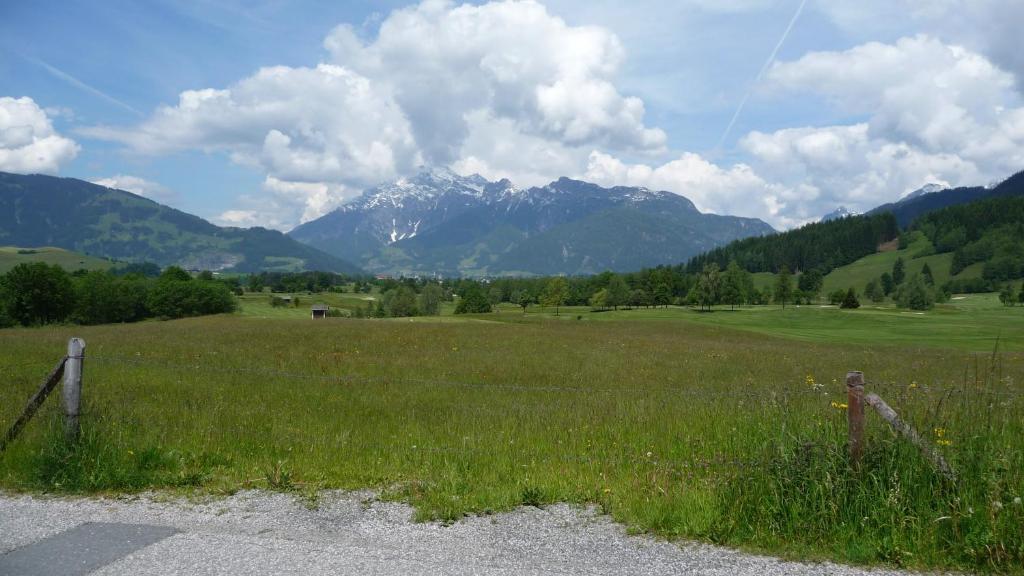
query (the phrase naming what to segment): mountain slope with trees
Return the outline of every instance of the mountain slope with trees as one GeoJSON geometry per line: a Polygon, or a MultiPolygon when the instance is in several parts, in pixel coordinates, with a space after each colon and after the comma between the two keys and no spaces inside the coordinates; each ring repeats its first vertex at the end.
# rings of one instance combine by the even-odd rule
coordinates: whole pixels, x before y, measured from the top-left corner
{"type": "Polygon", "coordinates": [[[966,204],[990,198],[1017,196],[1024,196],[1024,172],[1015,174],[995,187],[962,187],[949,189],[933,190],[927,187],[899,201],[877,207],[866,213],[869,215],[891,213],[895,216],[900,227],[905,229],[920,217],[930,212],[951,206],[966,204]]]}
{"type": "Polygon", "coordinates": [[[740,240],[690,259],[685,268],[692,273],[700,272],[707,264],[714,263],[723,268],[734,259],[740,267],[750,272],[777,272],[785,266],[794,271],[805,271],[815,269],[825,274],[834,268],[848,264],[877,251],[879,246],[898,237],[899,229],[895,216],[887,213],[870,216],[854,216],[806,225],[800,228],[774,235],[740,240]]]}
{"type": "Polygon", "coordinates": [[[49,246],[131,262],[152,261],[162,266],[179,265],[186,268],[248,272],[264,270],[322,270],[356,274],[360,270],[350,263],[298,242],[279,232],[260,228],[243,229],[219,227],[207,221],[134,194],[71,178],[0,173],[0,245],[36,247],[49,246]]]}
{"type": "Polygon", "coordinates": [[[289,235],[313,246],[356,261],[368,270],[406,275],[483,276],[559,274],[595,274],[607,269],[623,271],[683,260],[736,239],[774,233],[773,229],[761,220],[701,213],[688,199],[675,194],[628,187],[605,188],[565,177],[545,186],[519,190],[508,181],[490,182],[478,176],[462,177],[445,170],[427,170],[411,178],[373,188],[354,201],[325,216],[296,228],[289,235]]]}

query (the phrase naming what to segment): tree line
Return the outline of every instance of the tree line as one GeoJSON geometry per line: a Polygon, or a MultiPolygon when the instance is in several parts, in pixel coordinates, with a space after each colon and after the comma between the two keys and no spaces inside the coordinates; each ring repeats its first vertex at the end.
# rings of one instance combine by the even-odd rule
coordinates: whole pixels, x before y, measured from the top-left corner
{"type": "Polygon", "coordinates": [[[17,325],[32,326],[59,323],[96,324],[134,322],[150,318],[168,319],[230,312],[236,309],[236,301],[229,284],[215,279],[208,272],[196,278],[178,267],[169,267],[156,277],[139,273],[118,271],[79,271],[69,273],[59,266],[36,262],[19,264],[0,277],[0,328],[17,325]]]}
{"type": "Polygon", "coordinates": [[[742,269],[752,272],[767,272],[778,273],[784,266],[793,272],[815,270],[823,275],[838,267],[846,265],[877,251],[879,245],[896,239],[900,232],[896,218],[890,213],[868,216],[856,216],[809,224],[793,230],[772,235],[738,240],[695,257],[686,264],[686,271],[694,274],[702,272],[707,265],[713,263],[724,269],[734,260],[742,269]]]}
{"type": "Polygon", "coordinates": [[[990,199],[949,207],[929,213],[921,217],[911,226],[911,230],[920,231],[931,241],[937,253],[953,252],[951,274],[956,275],[972,264],[983,263],[982,276],[984,292],[990,290],[1001,282],[1024,277],[1024,197],[1006,197],[990,199]]]}

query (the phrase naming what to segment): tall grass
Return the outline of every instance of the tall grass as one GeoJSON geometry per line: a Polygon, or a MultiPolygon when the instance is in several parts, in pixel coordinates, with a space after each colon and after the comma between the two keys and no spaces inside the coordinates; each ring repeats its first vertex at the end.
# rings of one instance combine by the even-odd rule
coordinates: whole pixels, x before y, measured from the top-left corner
{"type": "MultiPolygon", "coordinates": [[[[307,321],[220,317],[134,325],[74,328],[87,342],[82,443],[69,447],[60,439],[57,403],[51,402],[0,459],[0,486],[12,490],[100,493],[165,488],[223,493],[247,486],[310,492],[323,488],[377,488],[387,497],[411,501],[421,519],[455,520],[463,515],[558,502],[596,503],[631,528],[670,537],[690,537],[781,553],[854,562],[1020,571],[1024,530],[1018,498],[1024,494],[1021,409],[1022,353],[1010,351],[980,358],[941,349],[800,342],[708,325],[660,320],[610,321],[540,320],[440,323],[341,320],[307,321]],[[843,375],[850,369],[865,370],[870,385],[922,433],[951,444],[939,447],[961,475],[958,484],[943,484],[923,458],[869,414],[869,448],[861,471],[848,470],[845,455],[845,424],[843,375]]],[[[0,427],[11,421],[45,369],[2,367],[24,362],[55,362],[71,332],[64,328],[0,331],[0,427]]]]}

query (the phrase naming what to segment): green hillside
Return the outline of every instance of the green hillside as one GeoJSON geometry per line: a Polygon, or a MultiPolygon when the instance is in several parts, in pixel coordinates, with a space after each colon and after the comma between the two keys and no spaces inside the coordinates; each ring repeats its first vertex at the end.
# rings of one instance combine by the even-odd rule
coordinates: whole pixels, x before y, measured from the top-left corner
{"type": "MultiPolygon", "coordinates": [[[[952,278],[950,271],[952,259],[952,253],[938,254],[915,258],[919,254],[932,252],[932,243],[921,234],[914,234],[911,242],[903,249],[881,252],[864,257],[848,265],[837,268],[825,276],[823,295],[839,289],[846,289],[852,287],[860,293],[869,281],[879,278],[883,273],[890,272],[897,258],[902,258],[905,262],[907,278],[920,273],[927,263],[930,268],[936,283],[940,287],[952,278]]],[[[969,270],[965,269],[956,278],[973,278],[980,277],[980,266],[969,270]]]]}
{"type": "MultiPolygon", "coordinates": [[[[826,295],[834,291],[852,287],[859,293],[863,292],[865,285],[871,280],[880,278],[883,273],[890,272],[897,258],[902,258],[905,262],[907,278],[920,273],[927,263],[931,270],[937,286],[941,286],[952,279],[967,279],[982,278],[983,264],[979,263],[966,267],[957,275],[950,275],[953,253],[933,254],[916,258],[920,254],[933,252],[931,242],[921,234],[912,234],[913,239],[905,248],[901,249],[877,252],[835,269],[825,276],[821,294],[826,295]]],[[[768,272],[753,273],[754,286],[760,290],[773,289],[776,275],[768,272]]]]}
{"type": "Polygon", "coordinates": [[[0,244],[19,246],[50,246],[131,262],[153,262],[162,266],[177,265],[187,268],[242,272],[322,270],[343,273],[359,273],[358,267],[303,244],[277,231],[260,228],[245,229],[220,227],[198,217],[157,203],[141,196],[75,179],[36,175],[19,175],[0,172],[0,244]]]}
{"type": "Polygon", "coordinates": [[[58,265],[69,271],[81,269],[90,270],[105,270],[114,266],[114,262],[109,260],[53,247],[27,248],[11,246],[0,246],[0,274],[5,273],[17,265],[22,263],[41,262],[58,265]]]}

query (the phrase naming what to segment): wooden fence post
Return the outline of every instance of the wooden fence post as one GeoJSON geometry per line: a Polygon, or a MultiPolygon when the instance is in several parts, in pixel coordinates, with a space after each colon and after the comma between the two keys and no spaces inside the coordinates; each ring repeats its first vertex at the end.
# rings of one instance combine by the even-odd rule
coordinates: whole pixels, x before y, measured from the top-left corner
{"type": "Polygon", "coordinates": [[[850,465],[859,470],[864,448],[864,382],[863,373],[858,371],[852,371],[847,373],[846,382],[848,397],[847,405],[848,421],[848,440],[850,465]]]}
{"type": "Polygon", "coordinates": [[[6,447],[16,439],[18,435],[24,427],[31,419],[45,400],[56,386],[63,374],[66,362],[66,357],[61,359],[43,382],[39,389],[30,399],[26,407],[19,418],[13,424],[4,437],[0,438],[0,452],[3,452],[6,447]]]}
{"type": "Polygon", "coordinates": [[[68,343],[67,358],[64,373],[64,381],[62,393],[65,413],[65,436],[70,441],[77,441],[80,432],[79,417],[83,368],[85,352],[85,341],[79,338],[71,338],[68,343]]]}

